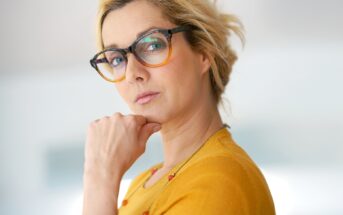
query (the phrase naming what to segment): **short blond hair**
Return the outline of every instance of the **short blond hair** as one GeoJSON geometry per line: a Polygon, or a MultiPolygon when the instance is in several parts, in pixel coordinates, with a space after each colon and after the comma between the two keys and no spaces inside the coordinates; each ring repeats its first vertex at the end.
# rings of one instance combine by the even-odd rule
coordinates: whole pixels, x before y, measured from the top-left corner
{"type": "MultiPolygon", "coordinates": [[[[186,38],[192,49],[204,53],[208,58],[211,64],[210,73],[211,88],[217,105],[221,102],[223,93],[229,81],[233,66],[237,59],[236,53],[232,48],[229,39],[233,33],[240,39],[243,44],[245,40],[243,31],[244,31],[241,21],[235,15],[221,13],[216,7],[214,3],[207,0],[146,0],[161,9],[165,17],[171,22],[179,26],[188,26],[193,29],[191,32],[185,32],[186,38]]],[[[102,27],[105,17],[112,11],[118,9],[135,0],[100,0],[97,24],[97,43],[99,51],[104,49],[102,38],[102,27]]]]}

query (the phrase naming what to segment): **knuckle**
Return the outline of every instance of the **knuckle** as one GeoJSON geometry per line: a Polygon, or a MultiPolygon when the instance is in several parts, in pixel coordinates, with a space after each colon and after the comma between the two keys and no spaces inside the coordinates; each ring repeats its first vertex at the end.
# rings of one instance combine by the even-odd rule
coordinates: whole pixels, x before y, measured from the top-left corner
{"type": "Polygon", "coordinates": [[[114,114],[110,117],[108,118],[114,122],[116,122],[122,120],[123,116],[122,114],[117,112],[117,113],[114,114]]]}
{"type": "Polygon", "coordinates": [[[101,119],[97,119],[93,121],[92,120],[91,124],[95,124],[99,122],[100,120],[101,119]]]}
{"type": "Polygon", "coordinates": [[[121,118],[123,115],[121,113],[117,112],[113,114],[112,117],[115,118],[121,118]]]}

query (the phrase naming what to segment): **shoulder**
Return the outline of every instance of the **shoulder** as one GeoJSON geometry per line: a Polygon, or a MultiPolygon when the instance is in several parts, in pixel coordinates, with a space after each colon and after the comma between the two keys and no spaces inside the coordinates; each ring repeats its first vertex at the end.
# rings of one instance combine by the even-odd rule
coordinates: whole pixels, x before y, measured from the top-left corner
{"type": "Polygon", "coordinates": [[[166,189],[156,205],[162,204],[166,207],[159,205],[160,209],[164,208],[169,214],[186,214],[185,211],[191,214],[275,214],[273,202],[267,183],[262,173],[258,167],[245,151],[241,148],[227,135],[220,135],[202,150],[201,154],[179,173],[166,189]]]}
{"type": "Polygon", "coordinates": [[[216,177],[220,176],[225,177],[229,177],[231,181],[236,178],[240,179],[249,175],[257,175],[262,174],[256,164],[246,152],[246,151],[239,146],[234,140],[228,130],[224,129],[219,132],[212,138],[209,141],[200,152],[199,155],[195,156],[193,161],[182,171],[186,174],[186,172],[193,172],[202,173],[210,177],[216,177]]]}
{"type": "Polygon", "coordinates": [[[265,189],[267,184],[264,177],[262,173],[258,167],[251,159],[240,154],[230,153],[220,154],[204,157],[186,168],[184,171],[180,172],[180,180],[185,180],[184,184],[185,183],[191,186],[200,186],[205,185],[209,187],[214,190],[217,189],[222,189],[220,190],[231,192],[233,187],[238,188],[245,190],[251,194],[254,190],[249,190],[257,187],[257,186],[265,189]]]}
{"type": "Polygon", "coordinates": [[[217,139],[211,146],[211,152],[205,153],[195,162],[186,169],[184,171],[180,176],[180,181],[185,180],[184,184],[186,184],[190,187],[198,189],[201,187],[207,187],[206,195],[213,195],[213,199],[220,202],[235,202],[242,205],[246,204],[246,208],[255,208],[264,205],[272,206],[273,202],[267,182],[261,170],[251,157],[229,136],[224,135],[217,139]]]}

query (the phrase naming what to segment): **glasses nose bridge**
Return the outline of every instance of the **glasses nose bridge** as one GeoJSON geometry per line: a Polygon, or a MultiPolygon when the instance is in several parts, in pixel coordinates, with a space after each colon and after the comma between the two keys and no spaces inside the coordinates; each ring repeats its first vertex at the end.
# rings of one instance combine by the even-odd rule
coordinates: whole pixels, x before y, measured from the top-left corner
{"type": "Polygon", "coordinates": [[[125,57],[127,63],[128,59],[128,55],[129,53],[135,56],[136,57],[137,57],[134,51],[134,44],[128,47],[129,48],[123,49],[121,50],[124,57],[125,57]]]}
{"type": "Polygon", "coordinates": [[[122,50],[126,60],[126,65],[128,62],[128,55],[129,53],[132,54],[135,59],[136,60],[140,63],[142,64],[141,61],[140,57],[139,57],[135,51],[136,45],[137,44],[133,44],[127,48],[122,50]]]}
{"type": "Polygon", "coordinates": [[[126,56],[128,53],[134,54],[134,52],[135,44],[133,44],[127,48],[123,50],[125,53],[126,56]]]}
{"type": "Polygon", "coordinates": [[[147,76],[142,73],[143,67],[147,66],[142,61],[142,60],[138,55],[138,54],[135,49],[136,49],[136,44],[137,43],[133,44],[129,47],[122,51],[125,51],[126,63],[125,71],[127,80],[131,80],[139,78],[141,80],[145,79],[147,76]],[[130,53],[132,54],[130,62],[129,61],[128,57],[128,53],[130,53]],[[146,77],[145,78],[142,77],[144,76],[146,77]],[[130,66],[130,70],[129,68],[130,66]]]}

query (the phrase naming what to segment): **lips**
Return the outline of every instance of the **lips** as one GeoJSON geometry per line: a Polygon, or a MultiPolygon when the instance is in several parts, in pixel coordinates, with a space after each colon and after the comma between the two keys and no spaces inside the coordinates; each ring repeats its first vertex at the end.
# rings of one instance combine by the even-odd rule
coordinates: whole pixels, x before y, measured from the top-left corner
{"type": "Polygon", "coordinates": [[[137,96],[135,102],[139,104],[145,104],[149,102],[160,94],[159,92],[148,91],[143,93],[142,93],[137,96]]]}

